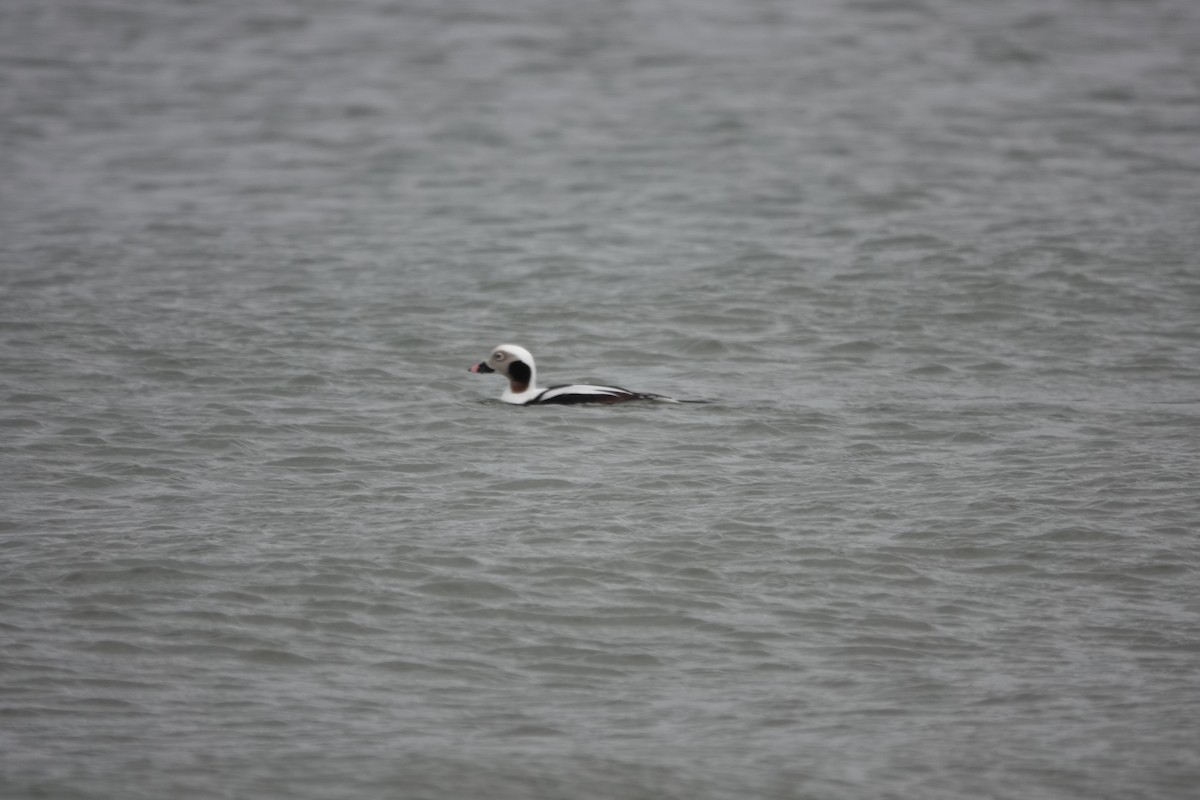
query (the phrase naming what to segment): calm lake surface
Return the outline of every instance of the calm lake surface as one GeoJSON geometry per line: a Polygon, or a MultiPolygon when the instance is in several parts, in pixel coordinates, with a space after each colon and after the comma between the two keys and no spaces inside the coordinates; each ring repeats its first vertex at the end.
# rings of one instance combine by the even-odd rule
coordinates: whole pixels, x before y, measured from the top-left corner
{"type": "Polygon", "coordinates": [[[399,798],[779,800],[1192,798],[1200,776],[1200,6],[1190,0],[811,0],[571,0],[9,0],[0,9],[0,790],[4,799],[399,798]],[[465,371],[502,341],[532,349],[544,384],[594,380],[710,404],[519,408],[499,403],[502,380],[465,371]]]}

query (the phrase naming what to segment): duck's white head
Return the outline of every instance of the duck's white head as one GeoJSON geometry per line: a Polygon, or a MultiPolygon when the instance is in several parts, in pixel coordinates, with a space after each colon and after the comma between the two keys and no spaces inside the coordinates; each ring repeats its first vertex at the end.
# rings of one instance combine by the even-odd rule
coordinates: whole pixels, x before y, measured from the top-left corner
{"type": "Polygon", "coordinates": [[[501,399],[507,402],[520,403],[537,394],[536,377],[536,367],[531,353],[520,345],[504,344],[494,348],[486,361],[480,362],[469,367],[469,371],[476,373],[499,373],[508,379],[509,384],[501,399]]]}

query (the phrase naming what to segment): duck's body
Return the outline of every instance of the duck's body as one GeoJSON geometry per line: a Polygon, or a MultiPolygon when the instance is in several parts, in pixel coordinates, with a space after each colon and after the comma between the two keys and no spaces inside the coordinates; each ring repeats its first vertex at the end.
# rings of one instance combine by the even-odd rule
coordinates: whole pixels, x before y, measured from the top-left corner
{"type": "Polygon", "coordinates": [[[517,345],[505,344],[495,348],[487,360],[468,367],[469,371],[477,373],[498,373],[508,379],[508,384],[500,398],[502,402],[519,405],[566,404],[609,404],[637,400],[645,400],[673,403],[680,402],[661,395],[634,392],[620,387],[588,384],[571,384],[542,388],[536,384],[536,368],[531,352],[517,345]]]}

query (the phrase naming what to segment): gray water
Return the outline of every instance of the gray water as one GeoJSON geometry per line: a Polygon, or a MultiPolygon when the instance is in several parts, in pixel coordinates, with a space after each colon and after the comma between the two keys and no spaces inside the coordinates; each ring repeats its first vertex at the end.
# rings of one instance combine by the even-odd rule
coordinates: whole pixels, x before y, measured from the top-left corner
{"type": "Polygon", "coordinates": [[[7,0],[0,14],[0,797],[9,798],[1107,798],[1192,798],[1200,775],[1200,5],[1191,2],[819,0],[804,2],[481,0],[7,0]],[[507,340],[532,349],[545,384],[592,380],[709,402],[704,405],[516,408],[498,402],[502,381],[465,370],[507,340]]]}

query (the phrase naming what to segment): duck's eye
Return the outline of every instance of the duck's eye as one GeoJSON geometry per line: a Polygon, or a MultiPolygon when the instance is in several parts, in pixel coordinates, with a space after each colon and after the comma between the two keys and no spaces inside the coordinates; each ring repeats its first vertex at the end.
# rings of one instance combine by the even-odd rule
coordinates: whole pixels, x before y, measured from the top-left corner
{"type": "Polygon", "coordinates": [[[492,359],[499,362],[505,359],[505,353],[495,353],[492,359]]]}

